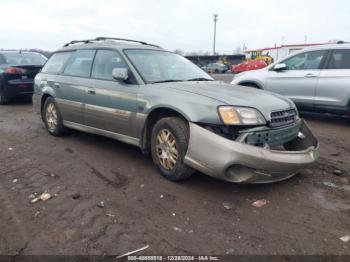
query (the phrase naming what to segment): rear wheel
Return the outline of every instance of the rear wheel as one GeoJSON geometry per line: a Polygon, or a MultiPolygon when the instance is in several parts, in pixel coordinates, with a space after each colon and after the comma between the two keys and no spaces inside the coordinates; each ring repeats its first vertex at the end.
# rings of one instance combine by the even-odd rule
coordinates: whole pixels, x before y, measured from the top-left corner
{"type": "Polygon", "coordinates": [[[151,144],[152,157],[155,165],[163,176],[172,181],[177,181],[185,179],[189,177],[193,174],[194,170],[186,165],[183,161],[187,151],[189,137],[188,132],[188,124],[182,119],[178,117],[167,117],[159,120],[152,129],[151,144]]]}
{"type": "Polygon", "coordinates": [[[46,128],[50,134],[55,136],[59,136],[63,135],[65,131],[65,127],[63,125],[63,120],[61,114],[55,101],[53,97],[48,97],[45,102],[44,105],[42,112],[42,115],[46,128]]]}

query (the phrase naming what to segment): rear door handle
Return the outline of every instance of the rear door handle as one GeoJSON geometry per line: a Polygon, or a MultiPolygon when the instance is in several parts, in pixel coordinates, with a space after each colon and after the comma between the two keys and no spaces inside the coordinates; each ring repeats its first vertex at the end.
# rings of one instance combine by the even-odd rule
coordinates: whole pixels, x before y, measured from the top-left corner
{"type": "Polygon", "coordinates": [[[53,84],[55,88],[60,88],[60,84],[56,82],[53,84]]]}
{"type": "Polygon", "coordinates": [[[89,94],[96,94],[96,91],[93,89],[88,89],[87,92],[89,94]]]}
{"type": "Polygon", "coordinates": [[[307,74],[303,77],[309,78],[312,78],[317,77],[317,76],[311,73],[307,74]]]}

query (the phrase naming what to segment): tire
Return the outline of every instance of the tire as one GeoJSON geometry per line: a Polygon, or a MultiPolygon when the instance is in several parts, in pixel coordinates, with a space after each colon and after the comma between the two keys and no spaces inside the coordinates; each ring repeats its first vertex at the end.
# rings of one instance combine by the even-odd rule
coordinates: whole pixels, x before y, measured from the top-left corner
{"type": "Polygon", "coordinates": [[[154,126],[152,130],[151,141],[151,151],[154,164],[164,177],[171,181],[180,181],[189,178],[194,173],[193,169],[187,166],[183,161],[187,151],[189,138],[188,125],[184,120],[178,117],[166,117],[159,120],[154,126]],[[167,143],[165,137],[169,133],[167,143]],[[174,147],[169,145],[174,142],[174,147]],[[164,154],[164,158],[160,157],[164,154]]]}
{"type": "Polygon", "coordinates": [[[56,136],[61,136],[65,133],[66,129],[63,125],[63,119],[56,102],[54,98],[52,97],[48,97],[45,101],[42,111],[42,118],[45,124],[45,126],[47,130],[51,135],[56,136]],[[55,119],[55,114],[56,116],[56,123],[52,124],[55,119]]]}

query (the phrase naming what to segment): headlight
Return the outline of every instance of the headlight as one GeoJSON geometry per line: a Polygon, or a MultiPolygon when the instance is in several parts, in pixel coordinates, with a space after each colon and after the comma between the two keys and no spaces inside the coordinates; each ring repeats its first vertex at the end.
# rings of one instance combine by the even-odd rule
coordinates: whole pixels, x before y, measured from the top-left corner
{"type": "Polygon", "coordinates": [[[220,107],[219,108],[219,113],[222,120],[224,124],[229,125],[261,125],[266,124],[266,122],[264,118],[261,114],[260,112],[253,108],[244,107],[222,106],[220,107]]]}

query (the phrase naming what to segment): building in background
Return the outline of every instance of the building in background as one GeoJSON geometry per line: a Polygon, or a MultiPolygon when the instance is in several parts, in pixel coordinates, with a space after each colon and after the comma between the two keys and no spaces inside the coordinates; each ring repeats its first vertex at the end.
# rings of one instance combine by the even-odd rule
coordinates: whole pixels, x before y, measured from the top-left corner
{"type": "Polygon", "coordinates": [[[296,44],[276,46],[275,47],[258,49],[252,50],[246,50],[245,52],[247,55],[247,59],[254,52],[258,51],[262,51],[262,54],[266,56],[270,56],[274,59],[272,60],[275,61],[285,57],[288,55],[308,47],[321,45],[328,44],[326,43],[316,43],[314,44],[296,44]]]}

